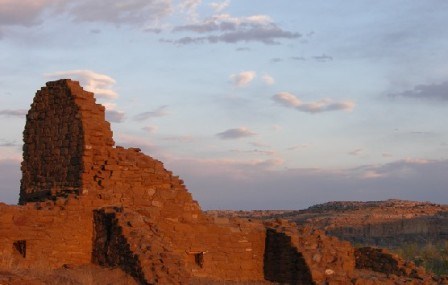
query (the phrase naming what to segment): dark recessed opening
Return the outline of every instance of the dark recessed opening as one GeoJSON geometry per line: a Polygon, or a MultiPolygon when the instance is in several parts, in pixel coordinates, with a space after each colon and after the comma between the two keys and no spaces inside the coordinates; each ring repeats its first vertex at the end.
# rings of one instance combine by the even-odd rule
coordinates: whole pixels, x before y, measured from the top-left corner
{"type": "Polygon", "coordinates": [[[195,253],[194,255],[195,259],[195,263],[202,268],[203,268],[204,262],[204,252],[198,252],[200,253],[195,253]]]}
{"type": "Polygon", "coordinates": [[[15,241],[13,244],[14,249],[24,258],[26,257],[26,240],[17,240],[19,241],[15,241]]]}

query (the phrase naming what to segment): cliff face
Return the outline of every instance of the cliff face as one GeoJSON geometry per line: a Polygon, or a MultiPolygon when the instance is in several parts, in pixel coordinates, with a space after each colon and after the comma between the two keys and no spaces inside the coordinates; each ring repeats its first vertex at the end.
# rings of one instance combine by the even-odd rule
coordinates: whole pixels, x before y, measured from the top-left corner
{"type": "Polygon", "coordinates": [[[294,222],[300,225],[311,225],[323,230],[328,234],[356,244],[370,245],[384,247],[395,247],[407,243],[415,243],[423,245],[427,243],[436,243],[443,242],[448,239],[448,205],[440,205],[427,202],[420,202],[396,200],[388,200],[386,201],[356,202],[330,202],[313,206],[305,210],[293,211],[231,211],[215,212],[215,214],[266,219],[277,218],[283,218],[294,222]]]}
{"type": "Polygon", "coordinates": [[[395,200],[390,200],[382,202],[367,202],[363,203],[337,202],[322,205],[321,207],[313,207],[303,212],[310,217],[303,218],[298,217],[294,219],[298,223],[309,223],[323,229],[329,234],[355,243],[368,244],[378,246],[394,247],[406,243],[415,243],[423,245],[427,243],[436,243],[444,241],[448,238],[448,206],[435,204],[426,202],[418,202],[395,200]]]}

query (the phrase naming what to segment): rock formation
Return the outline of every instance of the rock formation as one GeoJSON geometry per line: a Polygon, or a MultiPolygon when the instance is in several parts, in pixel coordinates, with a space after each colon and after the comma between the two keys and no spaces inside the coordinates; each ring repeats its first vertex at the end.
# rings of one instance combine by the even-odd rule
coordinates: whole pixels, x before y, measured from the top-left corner
{"type": "Polygon", "coordinates": [[[359,244],[392,248],[398,247],[404,244],[415,244],[423,246],[429,243],[437,244],[444,243],[448,237],[448,205],[441,205],[428,202],[420,202],[391,199],[386,201],[370,201],[366,202],[346,201],[331,202],[315,205],[304,210],[294,211],[290,210],[242,211],[208,211],[213,215],[264,219],[283,218],[301,225],[310,225],[323,230],[328,234],[350,242],[354,244],[359,244]]]}
{"type": "MultiPolygon", "coordinates": [[[[55,268],[93,263],[110,267],[119,267],[142,284],[193,284],[203,282],[210,284],[216,281],[253,282],[273,281],[289,284],[384,284],[385,276],[366,279],[362,272],[381,271],[382,266],[374,266],[376,259],[362,257],[370,251],[356,253],[349,243],[327,236],[321,231],[305,227],[299,230],[295,225],[283,220],[272,222],[250,221],[246,219],[214,217],[203,213],[186,188],[182,180],[165,169],[162,163],[144,154],[137,148],[126,149],[115,145],[109,123],[105,121],[104,107],[96,103],[93,94],[82,89],[77,82],[64,79],[48,83],[37,93],[28,113],[24,134],[24,148],[19,206],[0,205],[0,269],[17,268],[55,268]],[[363,260],[362,271],[356,268],[356,260],[363,260]]],[[[430,276],[420,271],[416,272],[414,284],[433,284],[430,276]]]]}

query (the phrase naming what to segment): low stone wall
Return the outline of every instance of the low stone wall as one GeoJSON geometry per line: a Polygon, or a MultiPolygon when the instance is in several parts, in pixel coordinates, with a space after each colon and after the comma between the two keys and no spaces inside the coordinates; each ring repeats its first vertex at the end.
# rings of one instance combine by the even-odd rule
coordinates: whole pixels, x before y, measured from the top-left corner
{"type": "Polygon", "coordinates": [[[417,267],[413,262],[407,262],[400,258],[396,255],[391,253],[384,249],[368,247],[363,247],[355,250],[356,268],[363,269],[368,269],[377,272],[415,278],[424,279],[426,274],[425,270],[421,267],[417,267]]]}
{"type": "Polygon", "coordinates": [[[77,264],[90,263],[91,257],[93,222],[91,212],[74,201],[73,204],[63,206],[64,210],[50,202],[48,207],[46,203],[23,206],[11,206],[0,203],[0,268],[37,268],[48,269],[61,267],[65,264],[77,264]]]}

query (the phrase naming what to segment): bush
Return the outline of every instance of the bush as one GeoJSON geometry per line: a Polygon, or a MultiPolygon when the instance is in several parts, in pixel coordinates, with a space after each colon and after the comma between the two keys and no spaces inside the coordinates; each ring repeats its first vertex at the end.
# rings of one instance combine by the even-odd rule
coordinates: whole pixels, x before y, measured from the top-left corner
{"type": "Polygon", "coordinates": [[[399,255],[406,260],[415,262],[414,263],[419,266],[423,266],[427,270],[432,272],[437,275],[448,275],[448,240],[443,243],[436,244],[428,243],[424,246],[413,243],[408,244],[404,244],[398,248],[390,249],[399,255]]]}

